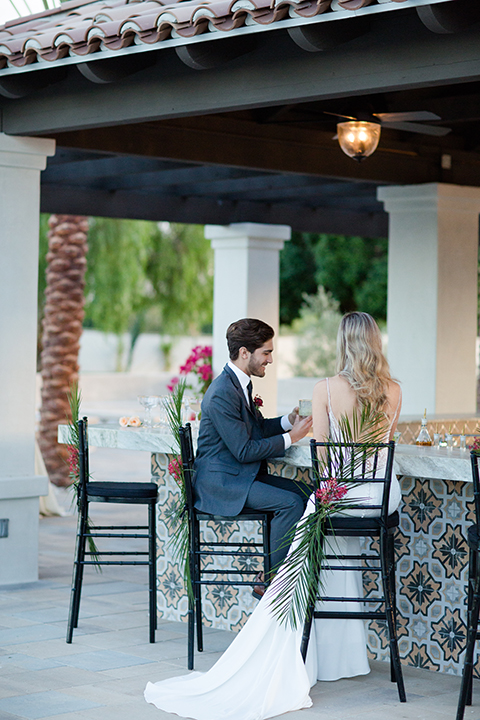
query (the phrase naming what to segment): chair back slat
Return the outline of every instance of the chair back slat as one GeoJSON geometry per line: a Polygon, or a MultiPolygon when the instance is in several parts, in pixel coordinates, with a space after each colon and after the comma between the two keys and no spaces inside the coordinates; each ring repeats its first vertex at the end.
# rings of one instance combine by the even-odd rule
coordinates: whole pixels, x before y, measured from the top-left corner
{"type": "Polygon", "coordinates": [[[87,417],[84,417],[77,421],[78,434],[79,438],[79,455],[78,459],[79,465],[79,487],[78,491],[79,499],[84,499],[86,491],[86,486],[89,479],[89,461],[88,438],[88,421],[87,417]]]}
{"type": "Polygon", "coordinates": [[[182,462],[183,475],[185,486],[185,491],[187,506],[190,511],[194,508],[193,476],[194,472],[194,454],[191,427],[190,423],[186,423],[186,425],[179,428],[180,446],[180,450],[182,462]]]}
{"type": "MultiPolygon", "coordinates": [[[[382,500],[381,505],[368,505],[368,509],[381,509],[380,516],[383,522],[387,523],[395,443],[391,441],[387,443],[352,443],[330,442],[318,442],[312,438],[310,442],[312,465],[314,473],[314,482],[317,486],[322,480],[318,452],[318,448],[325,448],[326,454],[326,466],[329,477],[336,477],[339,482],[352,485],[364,482],[383,484],[382,500]],[[379,469],[379,457],[381,449],[387,449],[387,455],[385,466],[381,471],[381,477],[378,477],[379,469]],[[345,457],[348,457],[348,466],[349,472],[347,478],[345,472],[345,457]]],[[[366,507],[365,503],[358,501],[350,504],[349,509],[362,509],[366,507]]],[[[480,507],[480,488],[478,499],[480,507]]]]}
{"type": "Polygon", "coordinates": [[[473,449],[470,454],[472,471],[473,489],[474,497],[475,519],[476,524],[480,527],[480,489],[479,466],[479,458],[480,456],[478,452],[473,449]]]}

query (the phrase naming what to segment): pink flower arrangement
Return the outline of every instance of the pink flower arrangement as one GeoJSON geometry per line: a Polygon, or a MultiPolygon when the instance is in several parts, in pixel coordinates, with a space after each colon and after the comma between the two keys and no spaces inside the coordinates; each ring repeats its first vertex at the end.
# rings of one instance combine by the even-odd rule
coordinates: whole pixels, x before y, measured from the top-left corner
{"type": "Polygon", "coordinates": [[[327,507],[344,498],[347,493],[347,486],[344,484],[339,484],[335,478],[329,478],[321,482],[321,487],[315,491],[315,495],[318,502],[323,506],[327,507]]]}
{"type": "Polygon", "coordinates": [[[69,470],[72,475],[77,475],[79,471],[79,452],[78,448],[73,445],[68,445],[68,457],[67,461],[69,466],[69,470]]]}
{"type": "MultiPolygon", "coordinates": [[[[191,373],[197,375],[200,384],[200,388],[195,388],[188,384],[187,387],[193,390],[198,390],[203,396],[213,380],[212,355],[212,346],[195,346],[192,350],[189,356],[183,365],[179,368],[179,374],[185,376],[191,373]]],[[[167,387],[171,393],[179,381],[179,377],[174,377],[167,387]]]]}
{"type": "Polygon", "coordinates": [[[181,485],[183,477],[182,472],[182,468],[180,456],[175,456],[170,462],[168,466],[168,471],[170,475],[174,478],[177,484],[181,485]]]}

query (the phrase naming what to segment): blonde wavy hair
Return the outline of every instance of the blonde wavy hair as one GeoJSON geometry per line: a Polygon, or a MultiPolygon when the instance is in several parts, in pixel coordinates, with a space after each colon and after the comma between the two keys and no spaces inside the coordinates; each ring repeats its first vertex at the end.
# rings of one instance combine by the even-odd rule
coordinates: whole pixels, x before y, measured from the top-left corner
{"type": "Polygon", "coordinates": [[[382,351],[381,333],[376,322],[369,314],[362,312],[351,312],[343,316],[337,335],[337,349],[336,372],[347,379],[356,394],[358,403],[362,407],[368,404],[376,411],[386,412],[388,383],[392,380],[388,363],[382,351]]]}

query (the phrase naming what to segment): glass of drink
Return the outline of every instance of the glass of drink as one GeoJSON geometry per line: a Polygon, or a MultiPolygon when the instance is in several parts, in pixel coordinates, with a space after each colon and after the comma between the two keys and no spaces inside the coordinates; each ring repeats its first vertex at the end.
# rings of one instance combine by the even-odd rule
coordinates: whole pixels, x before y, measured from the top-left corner
{"type": "Polygon", "coordinates": [[[144,426],[149,428],[153,427],[152,410],[158,403],[158,396],[148,395],[142,395],[137,397],[139,402],[145,409],[145,413],[143,423],[144,426]]]}
{"type": "Polygon", "coordinates": [[[299,416],[302,417],[309,417],[312,413],[312,401],[303,399],[299,401],[299,416]]]}

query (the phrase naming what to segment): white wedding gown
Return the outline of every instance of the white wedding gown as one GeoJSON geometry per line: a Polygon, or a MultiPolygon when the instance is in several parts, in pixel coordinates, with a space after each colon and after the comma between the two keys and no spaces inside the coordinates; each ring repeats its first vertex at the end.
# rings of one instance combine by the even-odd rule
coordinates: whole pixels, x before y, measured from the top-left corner
{"type": "MultiPolygon", "coordinates": [[[[272,614],[271,605],[276,592],[276,582],[281,576],[281,569],[243,628],[214,666],[206,673],[195,672],[156,683],[148,682],[144,694],[146,701],[164,711],[195,720],[261,720],[312,706],[309,690],[318,680],[329,681],[367,674],[370,670],[367,657],[364,621],[347,619],[316,620],[312,625],[306,665],[302,659],[300,651],[303,623],[293,630],[289,624],[280,624],[272,614]]],[[[361,574],[357,571],[327,571],[322,578],[323,594],[335,597],[361,597],[363,593],[361,574]]],[[[347,498],[360,498],[366,509],[354,513],[364,517],[379,515],[377,510],[368,510],[368,506],[381,504],[382,484],[365,483],[349,491],[347,498]]],[[[360,538],[335,538],[331,545],[338,554],[360,554],[360,538]]],[[[394,475],[391,486],[389,513],[395,512],[400,502],[401,496],[398,481],[394,475]]],[[[333,439],[341,439],[340,429],[330,406],[330,393],[327,379],[330,431],[333,439]]],[[[359,603],[338,603],[338,609],[359,610],[359,603]]],[[[314,502],[310,497],[303,517],[314,511],[314,502]]],[[[336,605],[329,601],[328,608],[334,610],[336,605]]]]}

